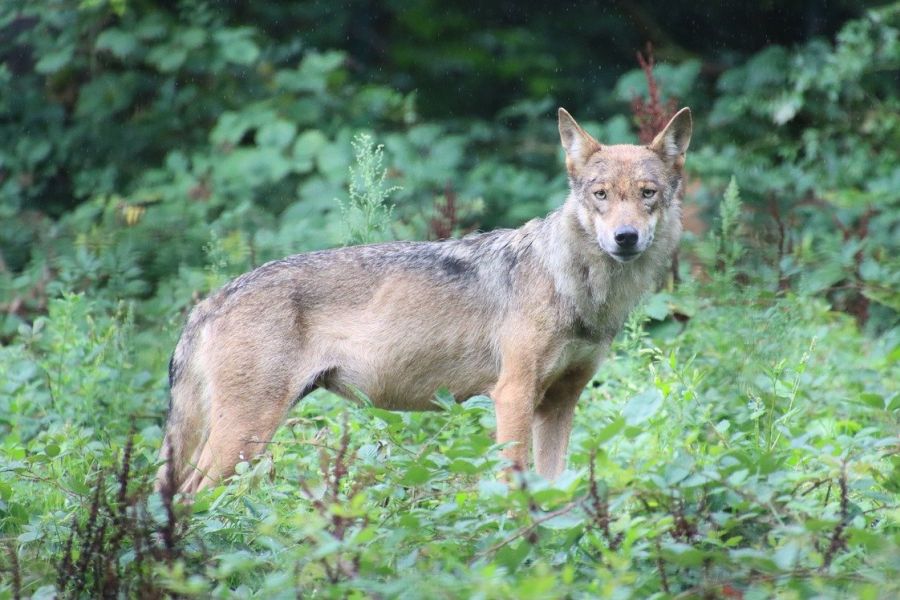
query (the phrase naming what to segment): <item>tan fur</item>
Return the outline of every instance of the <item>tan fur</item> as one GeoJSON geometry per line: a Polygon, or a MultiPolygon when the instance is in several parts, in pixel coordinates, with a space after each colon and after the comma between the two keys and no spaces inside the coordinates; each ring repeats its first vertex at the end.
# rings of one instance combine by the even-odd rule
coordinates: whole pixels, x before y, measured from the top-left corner
{"type": "Polygon", "coordinates": [[[691,131],[690,112],[683,108],[650,146],[603,146],[589,135],[561,108],[558,121],[570,182],[570,196],[561,208],[516,230],[501,230],[443,242],[402,242],[355,247],[298,255],[271,262],[238,278],[194,308],[170,363],[171,406],[157,486],[170,481],[187,494],[217,483],[233,473],[235,465],[262,452],[292,404],[319,386],[354,400],[364,393],[376,406],[400,410],[431,410],[436,389],[448,388],[459,401],[484,392],[495,400],[498,442],[510,443],[503,454],[524,467],[532,444],[537,472],[552,478],[562,472],[576,401],[629,312],[667,269],[680,235],[681,171],[691,131]],[[634,244],[626,256],[621,251],[623,226],[634,233],[634,244]],[[653,199],[643,197],[652,188],[653,199]]]}

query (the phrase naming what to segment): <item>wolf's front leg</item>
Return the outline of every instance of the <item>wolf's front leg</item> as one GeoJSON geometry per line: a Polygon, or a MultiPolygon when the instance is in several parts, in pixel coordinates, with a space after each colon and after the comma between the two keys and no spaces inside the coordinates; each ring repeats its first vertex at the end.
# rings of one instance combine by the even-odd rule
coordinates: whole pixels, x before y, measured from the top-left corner
{"type": "Polygon", "coordinates": [[[528,458],[531,435],[531,426],[535,401],[534,393],[530,387],[517,382],[504,385],[498,385],[494,394],[494,398],[497,427],[497,443],[512,443],[503,450],[503,456],[519,467],[524,469],[528,467],[528,458]]]}
{"type": "Polygon", "coordinates": [[[534,457],[536,472],[549,479],[555,479],[564,470],[566,462],[566,453],[571,432],[574,410],[581,393],[595,371],[593,365],[574,367],[567,371],[549,387],[540,403],[535,410],[533,423],[534,457]]]}
{"type": "Polygon", "coordinates": [[[539,394],[539,383],[536,376],[536,360],[523,351],[522,345],[504,353],[502,360],[503,365],[499,379],[491,394],[494,401],[497,426],[497,443],[512,443],[503,450],[503,455],[520,468],[528,468],[528,459],[531,442],[532,421],[539,394]]]}

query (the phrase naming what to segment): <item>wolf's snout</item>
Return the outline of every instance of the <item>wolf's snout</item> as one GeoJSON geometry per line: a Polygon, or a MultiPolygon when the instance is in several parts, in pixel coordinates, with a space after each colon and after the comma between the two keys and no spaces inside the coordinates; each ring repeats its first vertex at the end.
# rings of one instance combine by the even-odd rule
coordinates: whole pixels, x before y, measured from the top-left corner
{"type": "Polygon", "coordinates": [[[614,238],[616,243],[621,250],[633,250],[637,244],[639,237],[638,231],[633,226],[624,226],[617,229],[614,234],[614,238]]]}

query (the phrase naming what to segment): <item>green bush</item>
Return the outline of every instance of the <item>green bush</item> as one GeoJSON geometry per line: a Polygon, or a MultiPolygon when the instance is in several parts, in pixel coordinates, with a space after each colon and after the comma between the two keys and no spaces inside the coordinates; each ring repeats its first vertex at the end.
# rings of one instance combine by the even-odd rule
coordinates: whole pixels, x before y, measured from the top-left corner
{"type": "MultiPolygon", "coordinates": [[[[241,465],[230,484],[200,494],[189,509],[150,489],[166,406],[166,363],[189,306],[233,276],[275,257],[354,241],[439,238],[476,229],[517,225],[562,203],[567,189],[554,120],[556,75],[544,44],[533,45],[518,25],[488,29],[469,54],[444,40],[428,49],[429,64],[409,68],[433,82],[445,61],[484,69],[460,86],[511,81],[522,70],[529,75],[511,88],[520,96],[489,120],[473,114],[422,118],[452,100],[399,85],[405,71],[371,77],[338,42],[360,3],[349,3],[324,20],[315,5],[60,1],[37,3],[14,1],[0,5],[0,136],[0,230],[0,598],[111,595],[257,597],[891,597],[900,573],[898,418],[898,160],[898,6],[888,6],[846,23],[834,41],[814,40],[792,48],[771,46],[709,80],[696,57],[655,70],[664,101],[675,95],[695,107],[695,137],[688,160],[688,199],[701,207],[710,231],[687,234],[679,263],[680,283],[651,295],[630,321],[578,407],[567,472],[553,485],[525,472],[504,485],[489,399],[477,397],[460,404],[438,392],[441,414],[400,414],[348,403],[320,390],[298,405],[263,458],[241,465]],[[279,19],[314,20],[321,27],[298,38],[279,19]]],[[[583,111],[587,128],[605,143],[635,142],[625,105],[648,84],[635,70],[583,111]]],[[[429,2],[422,0],[401,16],[410,36],[389,51],[395,63],[407,62],[427,31],[429,2]]],[[[460,15],[441,30],[467,29],[460,15]]]]}
{"type": "Polygon", "coordinates": [[[705,183],[731,176],[736,161],[742,166],[737,179],[757,218],[759,245],[769,254],[768,261],[781,288],[793,287],[805,293],[825,294],[834,304],[881,330],[896,326],[900,297],[900,264],[891,249],[900,230],[900,196],[895,192],[900,184],[900,117],[900,103],[895,82],[888,74],[900,67],[900,6],[894,5],[847,24],[840,31],[834,44],[817,39],[793,51],[774,46],[753,57],[744,65],[726,72],[718,81],[718,94],[709,116],[709,141],[692,162],[705,183]]]}

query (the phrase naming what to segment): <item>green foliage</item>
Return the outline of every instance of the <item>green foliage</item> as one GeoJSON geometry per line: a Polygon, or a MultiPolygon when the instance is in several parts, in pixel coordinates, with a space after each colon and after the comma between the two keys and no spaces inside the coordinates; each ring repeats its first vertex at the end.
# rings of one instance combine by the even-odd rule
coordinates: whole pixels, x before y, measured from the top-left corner
{"type": "Polygon", "coordinates": [[[756,244],[771,253],[769,261],[775,264],[769,275],[782,289],[793,286],[807,293],[825,293],[835,305],[871,322],[873,329],[885,329],[896,325],[900,284],[898,264],[889,249],[896,245],[900,199],[897,194],[900,156],[900,104],[895,81],[888,74],[900,68],[900,6],[895,4],[867,14],[864,18],[847,23],[838,34],[835,44],[816,39],[793,51],[773,45],[750,59],[745,65],[727,71],[718,81],[718,94],[709,116],[708,142],[694,157],[693,167],[706,184],[736,174],[746,205],[753,208],[760,233],[756,244]],[[735,173],[734,163],[743,165],[735,173]]]}
{"type": "Polygon", "coordinates": [[[738,235],[738,228],[740,220],[741,206],[739,191],[735,178],[732,176],[724,195],[720,210],[720,234],[718,251],[721,258],[725,263],[727,267],[733,266],[743,252],[738,235]]]}
{"type": "MultiPolygon", "coordinates": [[[[653,295],[630,320],[577,410],[568,470],[555,484],[524,473],[503,484],[490,400],[479,396],[458,404],[438,391],[439,414],[401,414],[348,403],[319,391],[297,406],[264,457],[242,465],[229,485],[200,494],[187,514],[169,515],[165,496],[148,493],[166,408],[166,363],[189,306],[231,277],[275,257],[357,241],[431,238],[520,223],[560,205],[566,189],[552,113],[559,102],[600,120],[583,124],[604,143],[634,142],[625,105],[646,86],[641,72],[585,75],[583,47],[597,47],[593,27],[621,25],[620,16],[575,8],[530,29],[515,20],[473,27],[465,10],[417,0],[400,8],[304,3],[228,5],[191,2],[60,1],[0,3],[0,182],[0,547],[0,597],[149,592],[201,597],[772,597],[891,597],[900,573],[898,419],[898,168],[898,6],[888,6],[846,23],[833,41],[817,39],[708,65],[694,56],[656,69],[664,99],[678,97],[696,109],[685,202],[710,212],[710,232],[689,234],[681,253],[680,286],[653,295]],[[384,16],[396,38],[380,56],[395,68],[377,76],[347,37],[367,9],[384,16]]],[[[643,39],[618,52],[628,60],[643,39]]]]}
{"type": "Polygon", "coordinates": [[[718,231],[713,231],[709,237],[709,243],[700,245],[697,250],[704,260],[719,266],[726,283],[733,282],[737,265],[745,251],[740,230],[741,223],[744,219],[740,191],[733,175],[725,190],[719,208],[718,231]]]}
{"type": "Polygon", "coordinates": [[[344,242],[349,245],[370,243],[384,240],[387,236],[393,207],[385,204],[392,193],[400,190],[399,186],[387,187],[385,183],[387,172],[383,165],[383,145],[373,146],[371,137],[367,134],[359,134],[351,141],[357,165],[349,167],[349,200],[347,204],[341,203],[341,215],[348,232],[344,242]]]}
{"type": "MultiPolygon", "coordinates": [[[[678,65],[661,64],[654,69],[654,76],[666,95],[662,100],[673,98],[684,99],[690,96],[692,88],[696,85],[702,65],[699,60],[688,60],[678,65]]],[[[617,99],[623,103],[628,103],[635,97],[645,97],[649,92],[647,82],[643,72],[638,69],[627,73],[617,81],[614,92],[617,99]]]]}

